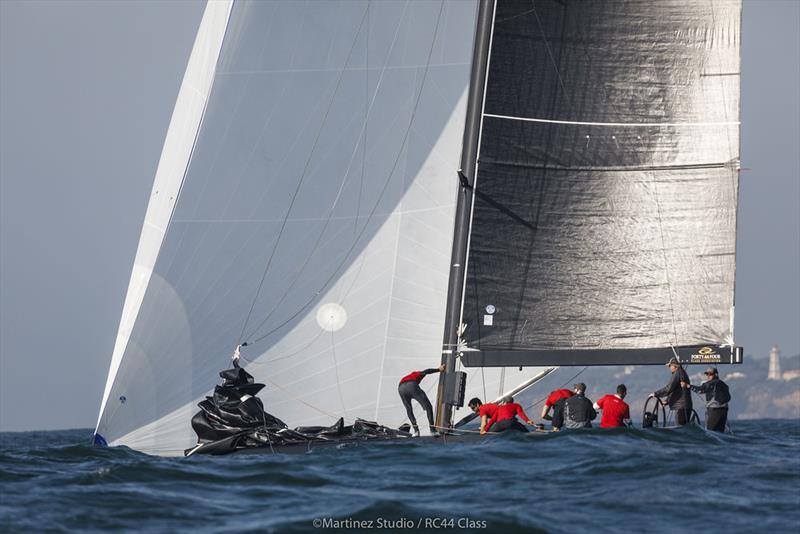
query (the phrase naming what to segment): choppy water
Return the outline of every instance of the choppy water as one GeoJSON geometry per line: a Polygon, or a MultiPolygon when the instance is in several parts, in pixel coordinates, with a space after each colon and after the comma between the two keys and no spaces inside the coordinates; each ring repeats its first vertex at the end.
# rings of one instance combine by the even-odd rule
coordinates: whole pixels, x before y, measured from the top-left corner
{"type": "Polygon", "coordinates": [[[559,434],[493,437],[481,443],[440,446],[429,444],[372,444],[300,455],[158,458],[123,449],[98,449],[89,445],[89,430],[0,434],[0,530],[12,532],[126,530],[140,532],[351,532],[359,521],[365,531],[412,531],[427,524],[432,532],[472,530],[476,532],[668,532],[701,529],[708,532],[796,531],[800,524],[800,421],[733,422],[735,435],[715,435],[696,427],[673,430],[595,430],[559,434]],[[314,520],[327,521],[317,529],[314,520]]]}

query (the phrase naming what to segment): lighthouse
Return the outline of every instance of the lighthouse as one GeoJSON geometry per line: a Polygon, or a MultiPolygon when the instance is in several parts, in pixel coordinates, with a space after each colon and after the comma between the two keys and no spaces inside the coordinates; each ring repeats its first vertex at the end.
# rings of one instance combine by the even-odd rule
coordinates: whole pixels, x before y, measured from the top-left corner
{"type": "Polygon", "coordinates": [[[780,365],[780,352],[777,345],[771,349],[770,353],[769,370],[767,379],[771,380],[782,380],[780,365]]]}

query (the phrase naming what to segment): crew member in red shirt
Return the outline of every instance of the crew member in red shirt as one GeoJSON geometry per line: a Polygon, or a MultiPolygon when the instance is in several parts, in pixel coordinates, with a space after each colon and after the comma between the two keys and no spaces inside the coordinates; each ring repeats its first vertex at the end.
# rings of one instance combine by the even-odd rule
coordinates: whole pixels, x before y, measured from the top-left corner
{"type": "Polygon", "coordinates": [[[600,425],[601,428],[612,428],[629,426],[631,424],[629,405],[624,401],[627,391],[625,384],[621,384],[617,386],[615,395],[606,395],[593,404],[596,410],[602,410],[602,415],[600,425]]]}
{"type": "Polygon", "coordinates": [[[415,436],[419,436],[419,428],[411,406],[411,400],[414,399],[421,405],[426,412],[431,434],[436,434],[433,416],[433,411],[432,406],[426,394],[419,385],[422,379],[429,374],[438,373],[444,370],[443,364],[437,368],[433,368],[420,371],[415,371],[403,377],[398,386],[398,392],[405,408],[409,419],[413,427],[415,436]]]}
{"type": "Polygon", "coordinates": [[[544,420],[551,420],[551,416],[548,414],[557,401],[563,398],[568,398],[573,396],[574,394],[571,390],[567,389],[559,389],[551,392],[547,398],[545,402],[544,406],[542,410],[541,417],[544,420]]]}
{"type": "Polygon", "coordinates": [[[514,402],[513,396],[506,396],[500,405],[498,405],[493,417],[489,421],[487,427],[489,432],[502,432],[506,430],[515,430],[525,432],[529,432],[517,419],[517,414],[521,417],[523,421],[530,425],[534,424],[526,414],[520,405],[514,402]]]}
{"type": "Polygon", "coordinates": [[[480,430],[481,435],[487,433],[488,421],[494,417],[499,406],[494,403],[488,403],[484,404],[479,398],[475,397],[469,401],[468,405],[471,410],[480,417],[481,421],[480,430]]]}

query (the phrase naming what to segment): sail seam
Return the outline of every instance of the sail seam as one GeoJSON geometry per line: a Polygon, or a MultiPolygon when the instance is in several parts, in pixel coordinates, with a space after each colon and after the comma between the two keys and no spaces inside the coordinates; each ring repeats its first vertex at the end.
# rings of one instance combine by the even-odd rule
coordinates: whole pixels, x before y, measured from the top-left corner
{"type": "MultiPolygon", "coordinates": [[[[391,316],[392,304],[397,265],[399,262],[398,252],[400,239],[400,230],[402,222],[402,212],[397,217],[397,227],[395,241],[394,259],[391,282],[389,293],[389,302],[387,308],[386,322],[384,338],[384,342],[379,373],[378,387],[375,404],[375,419],[378,418],[383,381],[382,377],[386,358],[386,350],[389,339],[388,335],[391,316]]],[[[425,67],[423,72],[419,91],[402,144],[401,144],[399,158],[403,151],[404,147],[407,149],[408,134],[413,128],[414,120],[419,102],[422,95],[429,70],[438,35],[439,26],[444,8],[444,0],[442,0],[440,6],[425,67]]],[[[402,211],[402,201],[398,204],[398,208],[402,211]]],[[[408,155],[406,152],[406,164],[408,155]]]]}
{"type": "Polygon", "coordinates": [[[505,161],[486,159],[481,163],[503,166],[523,168],[533,170],[560,171],[586,171],[609,172],[642,172],[673,170],[685,170],[706,169],[725,168],[731,165],[727,162],[715,162],[691,164],[643,166],[576,166],[572,167],[562,166],[534,165],[505,161]]]}
{"type": "Polygon", "coordinates": [[[484,113],[484,117],[527,122],[557,124],[572,125],[595,126],[630,127],[670,127],[693,126],[736,126],[740,125],[740,121],[702,122],[677,122],[655,123],[635,123],[613,122],[579,121],[573,121],[525,117],[484,113]]]}

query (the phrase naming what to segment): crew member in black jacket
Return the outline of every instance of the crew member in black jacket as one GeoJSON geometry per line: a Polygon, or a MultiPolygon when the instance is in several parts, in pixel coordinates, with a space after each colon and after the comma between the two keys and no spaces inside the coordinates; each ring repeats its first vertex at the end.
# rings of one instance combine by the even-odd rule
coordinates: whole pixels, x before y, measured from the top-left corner
{"type": "Polygon", "coordinates": [[[552,424],[553,430],[558,430],[563,427],[568,429],[589,428],[592,426],[591,421],[595,419],[597,415],[591,400],[585,397],[586,384],[582,383],[578,383],[573,386],[575,394],[571,397],[559,399],[555,404],[552,419],[552,424]]]}
{"type": "Polygon", "coordinates": [[[719,432],[724,432],[726,426],[728,410],[728,403],[731,398],[728,386],[723,381],[719,379],[718,372],[715,367],[710,367],[705,371],[705,375],[710,379],[699,386],[693,386],[685,382],[680,383],[684,388],[706,396],[706,426],[708,430],[719,432]]]}
{"type": "Polygon", "coordinates": [[[681,426],[687,424],[690,419],[692,411],[692,400],[690,392],[681,386],[681,382],[690,383],[689,377],[677,358],[672,357],[666,365],[670,368],[672,375],[668,384],[664,387],[654,392],[650,397],[654,396],[669,406],[675,413],[675,418],[676,424],[681,426]]]}

